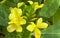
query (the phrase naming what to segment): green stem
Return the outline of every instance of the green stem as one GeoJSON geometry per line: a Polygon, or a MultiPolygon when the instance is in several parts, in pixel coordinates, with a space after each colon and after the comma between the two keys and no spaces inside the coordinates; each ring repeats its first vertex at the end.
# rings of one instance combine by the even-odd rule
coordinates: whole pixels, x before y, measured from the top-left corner
{"type": "Polygon", "coordinates": [[[30,38],[31,36],[29,31],[27,30],[26,29],[26,28],[28,24],[28,23],[24,26],[23,27],[22,38],[30,38]]]}
{"type": "Polygon", "coordinates": [[[12,33],[6,33],[8,34],[4,37],[7,38],[21,38],[21,33],[14,32],[12,33]]]}

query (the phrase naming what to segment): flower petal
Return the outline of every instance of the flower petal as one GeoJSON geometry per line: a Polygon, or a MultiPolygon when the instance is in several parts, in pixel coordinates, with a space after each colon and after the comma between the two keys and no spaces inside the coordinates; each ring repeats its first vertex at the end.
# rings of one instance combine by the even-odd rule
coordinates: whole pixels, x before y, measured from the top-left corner
{"type": "Polygon", "coordinates": [[[39,5],[38,2],[34,2],[34,10],[35,10],[39,9],[39,5]]]}
{"type": "Polygon", "coordinates": [[[17,6],[18,8],[22,6],[24,3],[25,2],[21,2],[17,4],[17,6]]]}
{"type": "Polygon", "coordinates": [[[37,25],[39,29],[40,28],[47,28],[48,26],[48,24],[46,23],[42,23],[39,25],[37,25]]]}
{"type": "Polygon", "coordinates": [[[13,9],[16,16],[18,17],[22,15],[22,10],[18,8],[15,8],[13,9]]]}
{"type": "Polygon", "coordinates": [[[38,24],[42,23],[43,19],[41,18],[40,17],[37,21],[37,25],[40,25],[38,24]]]}
{"type": "Polygon", "coordinates": [[[26,20],[22,18],[20,18],[20,24],[26,24],[26,20]]]}
{"type": "Polygon", "coordinates": [[[34,2],[34,5],[38,5],[38,2],[34,2]]]}
{"type": "Polygon", "coordinates": [[[41,34],[40,30],[37,28],[35,30],[35,38],[40,38],[41,34]]]}
{"type": "Polygon", "coordinates": [[[22,32],[22,27],[21,26],[17,26],[16,29],[17,32],[22,32]]]}
{"type": "Polygon", "coordinates": [[[21,16],[22,14],[22,10],[21,9],[17,9],[18,15],[21,16]]]}
{"type": "Polygon", "coordinates": [[[42,4],[38,7],[41,8],[45,5],[43,4],[42,4]]]}
{"type": "Polygon", "coordinates": [[[15,18],[16,18],[14,13],[10,13],[9,18],[9,20],[11,20],[15,18]]]}
{"type": "Polygon", "coordinates": [[[16,27],[15,29],[14,25],[9,25],[7,28],[8,32],[12,32],[15,31],[16,27]]]}
{"type": "Polygon", "coordinates": [[[22,14],[22,10],[17,8],[10,8],[11,12],[9,16],[10,21],[11,20],[15,18],[19,18],[22,14]]]}
{"type": "Polygon", "coordinates": [[[27,26],[26,30],[27,28],[27,30],[32,32],[35,28],[35,25],[32,21],[31,24],[27,26]]]}
{"type": "Polygon", "coordinates": [[[35,10],[39,9],[39,5],[35,5],[34,10],[35,10]]]}
{"type": "Polygon", "coordinates": [[[33,3],[33,1],[28,1],[28,2],[31,6],[33,3]]]}
{"type": "Polygon", "coordinates": [[[7,23],[10,24],[18,24],[18,22],[16,18],[15,18],[9,22],[7,23]]]}

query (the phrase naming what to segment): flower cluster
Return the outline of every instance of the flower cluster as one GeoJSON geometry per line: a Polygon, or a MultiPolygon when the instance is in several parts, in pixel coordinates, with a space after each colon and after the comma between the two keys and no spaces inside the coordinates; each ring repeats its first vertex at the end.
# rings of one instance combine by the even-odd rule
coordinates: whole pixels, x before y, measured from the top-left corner
{"type": "MultiPolygon", "coordinates": [[[[25,2],[20,2],[22,3],[18,3],[17,6],[17,7],[12,8],[11,6],[10,9],[11,13],[9,15],[9,20],[11,21],[8,22],[9,26],[7,28],[8,32],[13,32],[14,31],[18,32],[22,32],[23,29],[21,25],[23,25],[27,23],[26,19],[23,18],[23,11],[20,7],[25,4],[23,3],[25,2]]],[[[47,28],[48,24],[42,21],[44,20],[41,18],[39,18],[36,23],[36,24],[33,22],[29,22],[32,24],[27,25],[26,29],[31,32],[34,32],[35,34],[35,38],[40,38],[41,34],[41,31],[38,29],[43,28],[47,28]]],[[[44,4],[39,5],[38,2],[36,2],[28,1],[29,4],[35,6],[33,7],[35,11],[36,10],[39,8],[42,8],[44,4]]],[[[28,19],[28,18],[27,17],[27,19],[28,19]]]]}

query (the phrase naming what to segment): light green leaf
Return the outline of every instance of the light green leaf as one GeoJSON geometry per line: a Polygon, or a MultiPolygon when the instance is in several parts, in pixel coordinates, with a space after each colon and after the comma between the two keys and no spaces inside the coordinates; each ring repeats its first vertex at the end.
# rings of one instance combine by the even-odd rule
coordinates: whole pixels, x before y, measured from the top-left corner
{"type": "Polygon", "coordinates": [[[54,21],[53,25],[50,25],[46,30],[42,31],[42,37],[45,38],[60,38],[60,8],[59,8],[53,17],[53,23],[54,21]]]}
{"type": "Polygon", "coordinates": [[[42,37],[45,38],[60,38],[60,23],[58,22],[53,25],[49,27],[45,30],[42,32],[42,37]]]}

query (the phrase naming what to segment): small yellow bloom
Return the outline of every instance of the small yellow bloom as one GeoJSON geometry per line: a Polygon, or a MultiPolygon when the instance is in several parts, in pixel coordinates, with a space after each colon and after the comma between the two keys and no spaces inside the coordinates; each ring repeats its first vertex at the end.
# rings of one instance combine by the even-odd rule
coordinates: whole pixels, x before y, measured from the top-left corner
{"type": "Polygon", "coordinates": [[[42,8],[44,5],[45,4],[40,4],[39,8],[42,8]]]}
{"type": "Polygon", "coordinates": [[[43,7],[44,5],[45,4],[40,4],[39,6],[38,2],[34,2],[34,10],[36,10],[43,7]]]}
{"type": "Polygon", "coordinates": [[[24,3],[25,2],[21,2],[17,4],[17,6],[18,8],[22,6],[24,3]]]}
{"type": "Polygon", "coordinates": [[[22,14],[22,10],[18,8],[10,8],[11,12],[9,16],[9,18],[10,22],[8,22],[9,26],[7,28],[8,32],[12,32],[16,30],[18,32],[22,32],[22,27],[20,26],[26,23],[26,20],[22,18],[24,17],[21,17],[22,14]]]}
{"type": "Polygon", "coordinates": [[[28,2],[31,6],[33,3],[33,1],[28,1],[28,2]]]}
{"type": "Polygon", "coordinates": [[[39,18],[37,22],[37,24],[34,24],[32,21],[30,25],[28,25],[26,29],[29,31],[33,32],[33,30],[35,34],[35,38],[40,38],[41,34],[41,30],[40,32],[39,28],[47,28],[48,24],[44,22],[43,22],[42,18],[39,18]]]}
{"type": "Polygon", "coordinates": [[[43,7],[44,5],[45,4],[40,4],[39,6],[38,2],[29,1],[27,2],[31,5],[34,5],[34,10],[36,10],[43,7]]]}
{"type": "Polygon", "coordinates": [[[35,10],[39,9],[39,5],[35,5],[34,7],[34,11],[35,10]]]}

